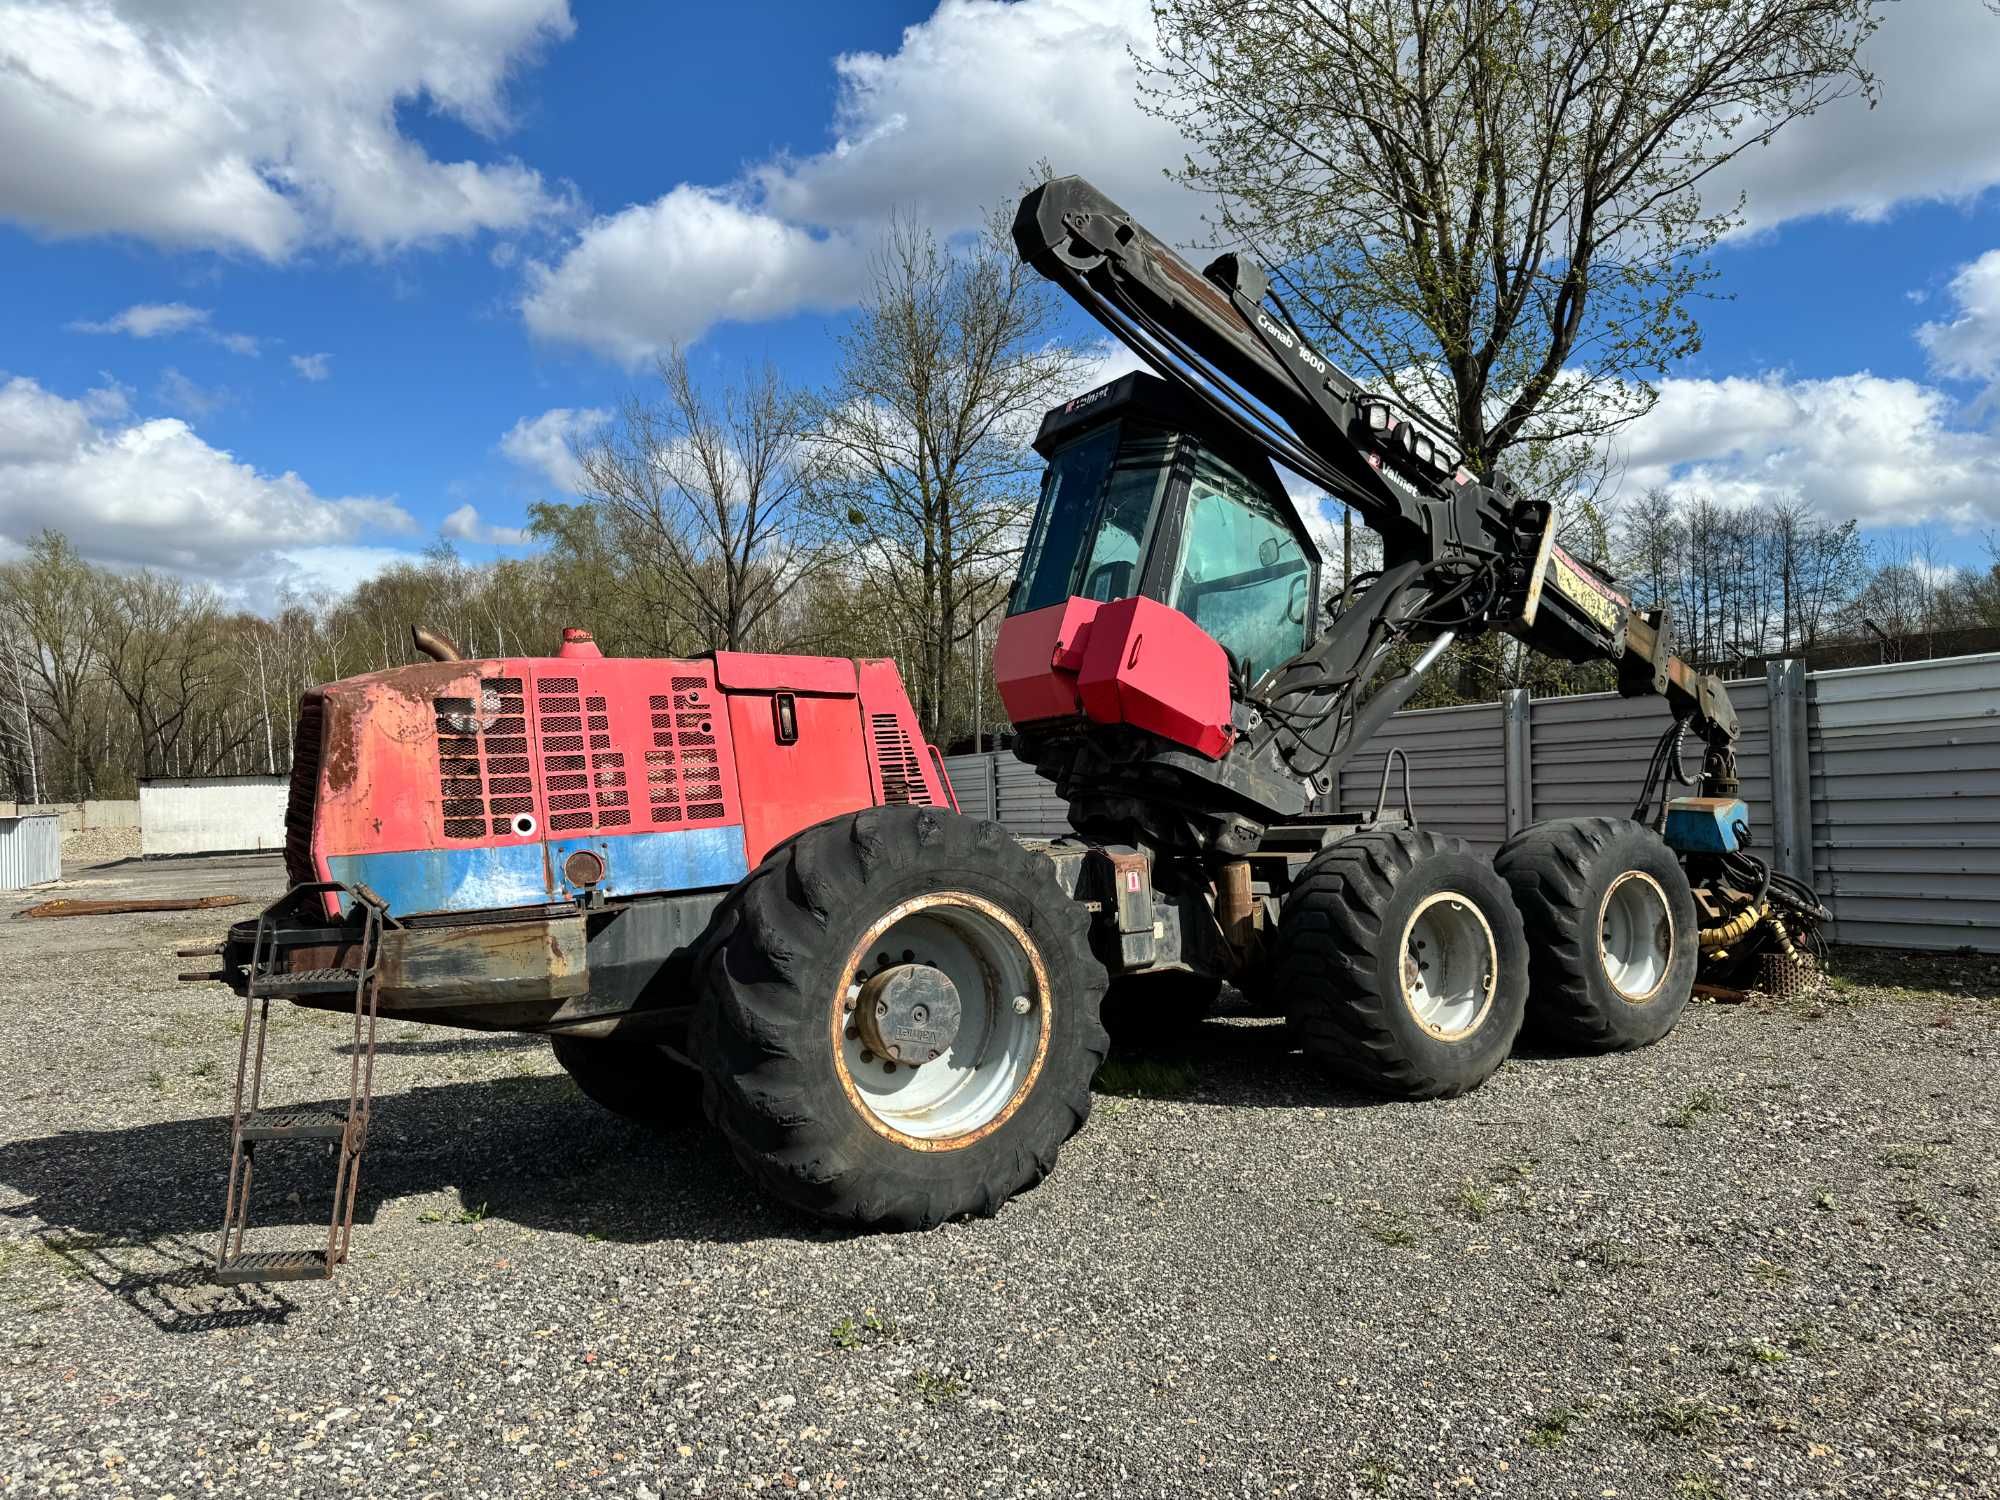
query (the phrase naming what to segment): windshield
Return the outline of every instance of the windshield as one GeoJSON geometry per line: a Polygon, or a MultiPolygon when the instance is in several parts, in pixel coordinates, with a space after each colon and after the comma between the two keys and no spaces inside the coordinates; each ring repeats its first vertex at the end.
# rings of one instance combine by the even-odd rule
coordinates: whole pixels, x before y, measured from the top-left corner
{"type": "Polygon", "coordinates": [[[1234,471],[1204,453],[1193,477],[1181,550],[1170,602],[1222,645],[1256,677],[1296,655],[1304,646],[1311,591],[1310,565],[1278,506],[1234,471]]]}
{"type": "Polygon", "coordinates": [[[1040,503],[1025,550],[1010,613],[1020,613],[1060,603],[1068,597],[1085,529],[1089,525],[1115,449],[1119,428],[1112,423],[1057,451],[1045,473],[1040,503]]]}
{"type": "Polygon", "coordinates": [[[1138,593],[1160,491],[1174,446],[1170,435],[1120,424],[1106,427],[1058,451],[1045,474],[1043,496],[1025,552],[1020,577],[1009,613],[1021,613],[1060,602],[1074,595],[1105,602],[1138,593]]]}

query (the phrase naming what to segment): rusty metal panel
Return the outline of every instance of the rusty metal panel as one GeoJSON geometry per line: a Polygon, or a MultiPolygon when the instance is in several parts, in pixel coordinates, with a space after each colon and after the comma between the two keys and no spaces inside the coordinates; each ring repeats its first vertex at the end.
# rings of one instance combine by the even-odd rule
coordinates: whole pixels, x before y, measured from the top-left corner
{"type": "Polygon", "coordinates": [[[31,815],[0,819],[0,890],[17,890],[58,880],[61,874],[61,819],[55,816],[31,815]]]}

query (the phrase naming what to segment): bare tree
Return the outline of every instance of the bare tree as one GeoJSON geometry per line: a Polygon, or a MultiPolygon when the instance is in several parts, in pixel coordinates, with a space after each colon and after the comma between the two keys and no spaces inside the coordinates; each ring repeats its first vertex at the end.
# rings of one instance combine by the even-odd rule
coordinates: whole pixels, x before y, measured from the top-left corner
{"type": "Polygon", "coordinates": [[[995,216],[972,245],[955,251],[912,222],[897,221],[873,258],[871,287],[852,326],[841,335],[837,377],[816,402],[816,441],[825,460],[816,489],[820,508],[842,532],[861,574],[856,583],[893,614],[909,647],[902,662],[925,731],[941,738],[955,697],[961,646],[1002,606],[1037,490],[1040,463],[1028,445],[1043,412],[1073,391],[1087,369],[1085,347],[1069,338],[1053,291],[1014,255],[1003,218],[995,216]]]}
{"type": "Polygon", "coordinates": [[[1718,167],[1834,98],[1874,86],[1857,53],[1878,22],[1874,0],[1154,0],[1161,56],[1142,66],[1142,102],[1177,125],[1193,147],[1177,177],[1217,197],[1216,241],[1256,252],[1308,329],[1383,385],[1453,425],[1468,464],[1483,473],[1513,444],[1601,435],[1651,405],[1656,374],[1700,346],[1693,306],[1708,275],[1703,256],[1739,220],[1741,204],[1712,204],[1703,188],[1718,167]]]}
{"type": "MultiPolygon", "coordinates": [[[[813,512],[803,503],[816,451],[806,439],[807,405],[768,364],[711,396],[695,379],[684,351],[677,348],[658,362],[658,397],[629,396],[610,428],[578,447],[582,496],[603,507],[627,562],[623,582],[662,626],[645,645],[658,650],[746,649],[763,627],[776,624],[787,593],[824,563],[825,554],[813,512]]],[[[759,643],[772,650],[785,650],[794,642],[767,634],[759,643]]]]}

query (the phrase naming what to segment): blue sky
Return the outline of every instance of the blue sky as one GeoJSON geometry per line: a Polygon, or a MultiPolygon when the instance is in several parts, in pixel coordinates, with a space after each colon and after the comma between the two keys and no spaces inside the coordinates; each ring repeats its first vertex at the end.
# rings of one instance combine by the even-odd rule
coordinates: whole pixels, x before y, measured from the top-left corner
{"type": "MultiPolygon", "coordinates": [[[[1156,227],[1189,233],[1201,206],[1159,178],[1177,142],[1132,107],[1127,45],[1147,45],[1144,0],[632,6],[498,0],[477,16],[438,0],[360,0],[296,11],[238,0],[78,6],[0,2],[0,548],[55,523],[108,563],[174,567],[260,604],[279,587],[338,586],[447,532],[475,559],[508,548],[531,500],[561,494],[563,433],[635,386],[648,351],[679,337],[718,371],[770,356],[798,381],[821,380],[868,247],[894,209],[958,233],[1041,157],[1094,178],[1156,227]]],[[[2000,107],[1987,80],[2000,56],[2000,22],[1976,0],[1914,0],[1893,10],[1871,53],[1886,90],[1880,109],[1840,108],[1797,126],[1736,171],[1754,226],[1722,250],[1704,348],[1621,441],[1629,486],[1665,483],[1741,501],[1794,492],[1885,537],[1926,526],[1942,557],[1972,560],[2000,519],[2000,445],[1986,393],[2000,372],[2000,107]]]]}

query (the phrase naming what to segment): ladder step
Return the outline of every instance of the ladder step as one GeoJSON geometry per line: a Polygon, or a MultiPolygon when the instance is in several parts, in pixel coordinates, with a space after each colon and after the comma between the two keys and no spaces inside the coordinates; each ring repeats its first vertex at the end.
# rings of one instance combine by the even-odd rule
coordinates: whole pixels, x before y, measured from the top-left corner
{"type": "Polygon", "coordinates": [[[345,1136],[348,1122],[346,1114],[319,1110],[280,1110],[258,1112],[244,1116],[239,1136],[244,1142],[296,1140],[338,1142],[345,1136]]]}
{"type": "Polygon", "coordinates": [[[345,968],[281,972],[258,975],[256,979],[257,994],[267,996],[285,996],[326,993],[353,993],[361,977],[359,971],[345,968]]]}
{"type": "Polygon", "coordinates": [[[244,1253],[217,1267],[211,1274],[212,1281],[222,1285],[304,1280],[329,1279],[331,1272],[324,1249],[244,1253]]]}

